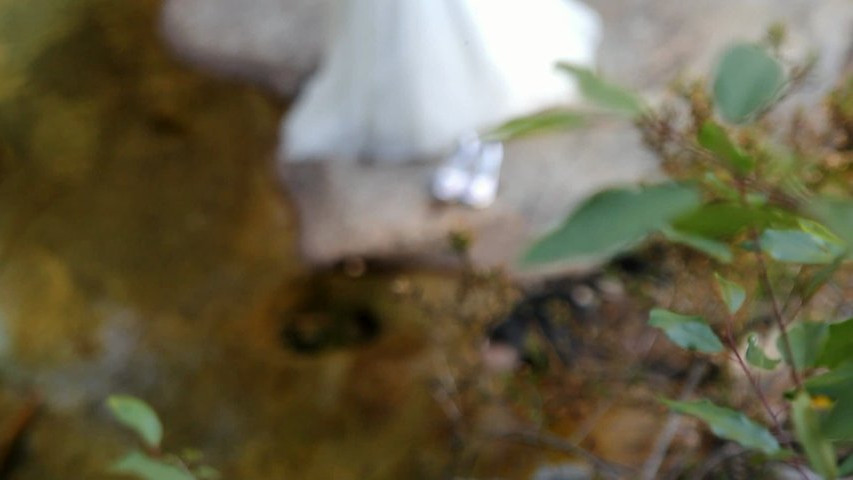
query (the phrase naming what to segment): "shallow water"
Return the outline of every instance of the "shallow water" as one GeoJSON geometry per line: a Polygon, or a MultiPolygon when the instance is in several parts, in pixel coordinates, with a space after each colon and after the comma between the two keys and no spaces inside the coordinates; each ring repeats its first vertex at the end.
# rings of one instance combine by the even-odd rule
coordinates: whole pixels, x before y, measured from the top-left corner
{"type": "MultiPolygon", "coordinates": [[[[197,447],[229,478],[369,479],[440,478],[450,459],[447,421],[427,389],[429,350],[423,312],[401,303],[391,292],[392,277],[382,274],[360,279],[306,272],[298,262],[295,245],[295,222],[276,181],[272,155],[282,103],[250,87],[198,73],[173,61],[155,38],[157,0],[108,1],[0,0],[0,154],[0,233],[2,237],[0,296],[3,418],[12,423],[31,395],[39,395],[43,407],[27,431],[25,447],[8,479],[101,478],[110,461],[133,446],[133,439],[109,419],[101,403],[112,392],[132,393],[145,399],[161,412],[166,426],[166,450],[197,447]],[[345,331],[318,352],[303,352],[282,339],[282,329],[295,323],[297,337],[315,335],[309,330],[325,323],[345,331]],[[340,326],[336,314],[346,322],[365,314],[369,323],[340,326]]],[[[438,293],[448,290],[442,276],[422,274],[414,281],[438,293]]],[[[528,461],[497,461],[483,470],[520,471],[528,461]]],[[[505,452],[497,448],[482,458],[499,457],[505,452]]]]}
{"type": "MultiPolygon", "coordinates": [[[[229,479],[447,479],[450,472],[477,478],[525,478],[538,463],[566,458],[492,437],[461,441],[452,432],[516,425],[516,418],[539,418],[546,407],[554,414],[548,428],[568,437],[578,418],[594,414],[598,400],[580,401],[582,395],[611,397],[608,387],[592,377],[594,391],[573,376],[523,377],[496,397],[489,392],[509,385],[499,378],[473,376],[471,417],[455,427],[441,401],[436,399],[435,380],[477,361],[479,344],[454,343],[452,331],[468,328],[478,343],[483,329],[457,324],[455,317],[487,317],[500,308],[476,302],[463,308],[457,296],[462,277],[430,272],[374,272],[361,276],[307,271],[299,262],[296,245],[296,221],[279,186],[272,157],[283,102],[249,86],[196,72],[172,59],[155,34],[158,0],[115,2],[111,0],[0,0],[0,403],[0,440],[36,397],[42,408],[25,431],[23,449],[11,456],[0,449],[10,480],[103,479],[106,466],[136,444],[106,413],[102,402],[111,393],[129,393],[144,398],[161,413],[166,427],[165,450],[198,449],[229,479]],[[400,286],[423,293],[417,302],[399,293],[400,286]]],[[[614,413],[601,416],[601,433],[586,432],[589,445],[603,455],[631,463],[641,462],[657,415],[605,402],[614,413]]],[[[627,368],[620,353],[617,369],[627,368]]],[[[513,299],[499,292],[501,303],[513,299]]]]}

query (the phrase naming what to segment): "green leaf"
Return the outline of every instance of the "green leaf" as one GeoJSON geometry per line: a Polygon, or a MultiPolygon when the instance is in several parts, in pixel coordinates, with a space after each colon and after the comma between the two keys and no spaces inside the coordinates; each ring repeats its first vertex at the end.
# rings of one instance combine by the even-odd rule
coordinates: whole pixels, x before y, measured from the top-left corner
{"type": "Polygon", "coordinates": [[[751,334],[748,339],[748,344],[746,354],[747,362],[756,367],[767,370],[773,370],[781,361],[781,359],[770,359],[757,343],[758,338],[756,334],[751,334]]]}
{"type": "MultiPolygon", "coordinates": [[[[837,442],[853,442],[853,399],[849,395],[835,399],[836,402],[830,411],[825,415],[821,424],[823,434],[828,438],[837,442]]],[[[847,388],[851,388],[848,383],[847,388]]]]}
{"type": "Polygon", "coordinates": [[[535,243],[527,252],[523,261],[528,264],[537,264],[583,257],[608,255],[625,248],[642,239],[651,232],[663,228],[673,218],[695,208],[700,200],[698,191],[691,186],[674,183],[667,183],[648,187],[607,190],[596,194],[588,199],[555,231],[535,243]]]}
{"type": "Polygon", "coordinates": [[[680,231],[695,234],[703,237],[727,239],[735,236],[747,228],[756,228],[760,230],[772,226],[777,228],[784,227],[796,227],[798,218],[791,213],[777,208],[744,206],[738,202],[724,202],[704,205],[699,208],[679,217],[673,222],[673,226],[680,231]]]}
{"type": "Polygon", "coordinates": [[[839,475],[847,477],[845,476],[853,475],[853,455],[850,455],[843,461],[839,467],[839,475]]]}
{"type": "Polygon", "coordinates": [[[747,204],[753,207],[763,207],[767,205],[769,201],[768,194],[760,192],[748,192],[745,197],[747,204]]]}
{"type": "Polygon", "coordinates": [[[193,476],[175,465],[151,458],[138,451],[133,451],[112,465],[109,469],[111,473],[134,476],[142,480],[195,480],[193,476]]]}
{"type": "Polygon", "coordinates": [[[834,246],[839,251],[843,250],[844,241],[823,224],[806,218],[799,218],[797,224],[798,227],[803,231],[810,234],[819,239],[834,246]]]}
{"type": "Polygon", "coordinates": [[[664,331],[667,336],[675,343],[685,349],[708,353],[717,353],[723,350],[723,344],[702,317],[681,315],[662,309],[653,309],[650,313],[649,324],[664,331]]]}
{"type": "Polygon", "coordinates": [[[707,423],[714,434],[722,438],[734,441],[747,448],[759,450],[768,455],[772,455],[780,451],[780,445],[773,435],[764,427],[754,422],[740,412],[718,406],[707,400],[692,402],[681,402],[664,399],[662,401],[674,411],[695,417],[707,423]]]}
{"type": "Polygon", "coordinates": [[[769,229],[764,231],[760,238],[762,250],[772,258],[780,262],[806,264],[832,264],[844,251],[842,246],[814,233],[801,230],[779,230],[769,229]]]}
{"type": "Polygon", "coordinates": [[[826,366],[832,368],[840,365],[845,362],[853,360],[853,318],[845,321],[828,325],[829,330],[826,341],[817,361],[817,365],[826,366]]]}
{"type": "Polygon", "coordinates": [[[812,406],[811,398],[807,392],[799,392],[792,403],[792,419],[797,439],[803,447],[812,469],[826,480],[835,480],[838,476],[835,450],[831,442],[822,433],[818,412],[812,406]]]}
{"type": "Polygon", "coordinates": [[[727,133],[722,127],[713,121],[709,120],[702,125],[698,134],[698,140],[701,146],[713,153],[741,173],[747,173],[751,171],[755,168],[755,160],[750,156],[743,152],[732,142],[727,133]]]}
{"type": "Polygon", "coordinates": [[[828,325],[824,323],[808,322],[800,322],[788,330],[787,334],[790,344],[793,356],[793,364],[791,359],[788,355],[784,345],[783,337],[780,336],[777,340],[777,347],[786,363],[794,366],[798,369],[809,368],[816,366],[818,357],[821,353],[828,338],[828,325]]]}
{"type": "Polygon", "coordinates": [[[499,141],[503,141],[527,135],[552,131],[559,131],[568,130],[581,127],[587,124],[587,120],[585,116],[579,113],[562,110],[551,110],[511,120],[503,124],[487,134],[487,137],[499,141]]]}
{"type": "Polygon", "coordinates": [[[559,63],[558,68],[574,76],[581,92],[588,100],[600,106],[631,117],[635,117],[643,113],[645,108],[641,99],[633,93],[619,86],[607,82],[590,70],[585,68],[565,63],[559,63]]]}
{"type": "Polygon", "coordinates": [[[669,241],[687,246],[701,252],[722,263],[730,263],[733,259],[733,255],[731,249],[727,244],[708,238],[693,234],[681,232],[671,227],[667,226],[660,230],[669,241]]]}
{"type": "Polygon", "coordinates": [[[806,389],[812,396],[823,395],[833,398],[840,398],[846,396],[853,396],[853,362],[847,362],[824,374],[812,377],[805,381],[805,385],[806,389]]]}
{"type": "Polygon", "coordinates": [[[848,254],[853,250],[853,217],[853,201],[847,199],[825,198],[819,198],[812,201],[809,207],[810,211],[824,222],[847,246],[848,254]]]}
{"type": "Polygon", "coordinates": [[[194,471],[195,476],[200,480],[218,480],[222,478],[221,474],[218,470],[206,465],[202,465],[197,468],[194,471]]]}
{"type": "Polygon", "coordinates": [[[120,423],[134,431],[143,441],[147,446],[157,449],[160,445],[162,438],[162,425],[155,411],[145,402],[135,397],[124,395],[113,395],[108,398],[107,405],[113,415],[120,423]]]}
{"type": "Polygon", "coordinates": [[[725,52],[717,69],[713,87],[714,101],[723,118],[730,122],[737,123],[745,122],[776,99],[785,81],[781,64],[756,45],[740,44],[732,47],[725,52]]]}
{"type": "Polygon", "coordinates": [[[739,311],[746,299],[746,292],[741,286],[720,276],[719,274],[715,273],[715,277],[723,300],[726,305],[730,315],[734,315],[739,311]]]}
{"type": "Polygon", "coordinates": [[[678,230],[691,233],[705,237],[718,238],[729,238],[735,235],[747,227],[762,223],[764,219],[764,215],[760,210],[747,208],[738,203],[720,203],[716,204],[704,205],[696,210],[676,219],[673,225],[678,230]]]}
{"type": "Polygon", "coordinates": [[[847,362],[825,374],[808,379],[805,383],[806,390],[813,396],[825,395],[834,401],[834,405],[823,417],[821,422],[823,435],[834,441],[853,441],[853,362],[847,362]]]}

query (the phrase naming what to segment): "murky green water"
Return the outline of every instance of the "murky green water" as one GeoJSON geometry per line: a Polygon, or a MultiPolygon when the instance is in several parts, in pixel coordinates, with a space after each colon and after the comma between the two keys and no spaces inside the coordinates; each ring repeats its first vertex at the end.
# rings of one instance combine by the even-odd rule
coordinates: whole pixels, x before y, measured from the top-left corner
{"type": "MultiPolygon", "coordinates": [[[[440,478],[450,459],[447,422],[426,387],[430,359],[422,310],[401,304],[390,291],[391,278],[380,275],[358,280],[309,274],[298,263],[294,241],[295,222],[275,178],[272,156],[282,103],[252,88],[200,74],[176,63],[158,43],[155,32],[157,1],[55,0],[0,0],[0,353],[2,357],[0,408],[4,425],[12,423],[33,393],[44,403],[7,478],[26,480],[107,478],[102,469],[134,443],[108,416],[101,405],[107,394],[122,392],[142,396],[163,414],[167,449],[200,448],[228,479],[357,479],[440,478]],[[281,339],[283,326],[301,322],[317,307],[326,312],[367,312],[376,323],[360,342],[311,354],[298,353],[281,339]]],[[[526,463],[505,458],[500,464],[510,473],[526,463]]],[[[442,279],[421,274],[423,285],[441,285],[442,279]]]]}
{"type": "MultiPolygon", "coordinates": [[[[104,467],[134,445],[134,439],[111,420],[102,403],[111,393],[130,393],[148,400],[162,415],[166,428],[165,449],[199,448],[227,479],[445,479],[455,458],[449,418],[431,387],[448,366],[436,366],[436,355],[477,356],[478,345],[449,349],[436,338],[447,334],[435,324],[459,312],[436,313],[418,302],[400,300],[396,275],[375,273],[359,278],[309,272],[299,264],[295,242],[296,223],[277,181],[272,156],[283,103],[246,85],[210,77],[179,64],[160,46],[155,30],[159,0],[0,0],[0,467],[12,466],[5,478],[18,480],[105,479],[104,467]],[[43,407],[26,430],[20,455],[7,456],[2,441],[35,394],[43,407]]],[[[455,471],[482,477],[525,478],[533,465],[550,457],[542,450],[479,439],[455,460],[455,471]]],[[[542,398],[527,379],[511,394],[564,413],[551,427],[566,435],[582,409],[567,403],[578,391],[571,380],[561,380],[542,398]]],[[[454,279],[423,272],[408,276],[409,286],[423,290],[432,303],[454,306],[454,279]]],[[[490,400],[472,388],[477,409],[472,425],[512,424],[514,406],[490,400]]],[[[608,424],[606,433],[622,432],[638,418],[631,414],[628,422],[608,424]]],[[[634,436],[619,434],[619,441],[647,443],[640,428],[634,436]]],[[[609,436],[597,445],[620,443],[609,436]]]]}

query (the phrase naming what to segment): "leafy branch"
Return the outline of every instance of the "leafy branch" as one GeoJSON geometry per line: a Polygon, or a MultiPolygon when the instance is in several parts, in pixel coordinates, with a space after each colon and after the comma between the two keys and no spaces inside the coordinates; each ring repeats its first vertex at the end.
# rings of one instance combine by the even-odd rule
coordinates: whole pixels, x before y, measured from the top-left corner
{"type": "MultiPolygon", "coordinates": [[[[708,90],[699,82],[682,92],[690,107],[690,119],[686,122],[665,106],[653,111],[635,94],[608,82],[589,71],[564,65],[560,68],[572,75],[587,98],[603,110],[635,121],[649,144],[659,153],[675,179],[661,184],[609,189],[587,198],[560,226],[531,246],[522,260],[528,265],[608,257],[637,245],[650,235],[661,234],[669,241],[697,250],[720,264],[730,264],[755,281],[764,295],[750,305],[768,308],[779,337],[776,345],[783,359],[770,359],[759,346],[757,333],[738,329],[735,320],[750,295],[740,286],[717,275],[718,290],[727,310],[722,341],[704,317],[654,308],[649,315],[649,324],[662,330],[672,342],[684,349],[707,355],[729,351],[771,421],[774,434],[742,413],[704,400],[696,402],[663,400],[672,410],[704,420],[716,435],[736,442],[775,461],[784,457],[807,478],[796,453],[795,440],[814,471],[830,480],[853,468],[853,461],[839,462],[836,446],[853,440],[853,319],[842,321],[827,315],[819,321],[798,320],[808,303],[848,265],[853,251],[853,201],[850,190],[823,190],[830,182],[805,178],[813,170],[810,155],[788,155],[792,151],[803,152],[803,144],[792,137],[790,148],[776,144],[778,137],[760,120],[801,83],[814,63],[811,57],[801,66],[787,66],[759,44],[732,45],[722,56],[708,90]],[[783,360],[792,391],[784,398],[789,416],[785,417],[775,410],[751,369],[775,370],[783,360]],[[770,264],[799,269],[796,284],[782,304],[769,268],[770,264]],[[822,266],[807,282],[800,277],[805,268],[822,266]],[[739,350],[739,339],[748,337],[745,355],[739,350]],[[800,299],[796,308],[788,309],[794,295],[800,299]],[[795,437],[785,433],[785,423],[789,421],[795,437]]],[[[851,122],[837,106],[834,111],[842,130],[851,122]]],[[[585,124],[579,113],[571,117],[565,111],[562,118],[572,118],[572,128],[585,124]]],[[[843,170],[824,168],[820,162],[816,167],[824,177],[843,170]]],[[[778,31],[770,45],[778,53],[778,31]]]]}

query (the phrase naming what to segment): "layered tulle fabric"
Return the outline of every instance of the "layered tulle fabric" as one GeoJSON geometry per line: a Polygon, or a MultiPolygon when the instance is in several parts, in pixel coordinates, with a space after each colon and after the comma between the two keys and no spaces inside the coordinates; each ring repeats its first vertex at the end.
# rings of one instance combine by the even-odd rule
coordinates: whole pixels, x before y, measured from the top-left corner
{"type": "Polygon", "coordinates": [[[439,154],[464,133],[488,128],[515,116],[573,100],[575,94],[572,82],[553,68],[558,60],[587,65],[592,64],[601,28],[595,12],[572,0],[341,0],[337,7],[333,33],[322,67],[302,92],[282,127],[283,157],[289,161],[336,159],[350,162],[357,159],[401,163],[439,154]]]}

